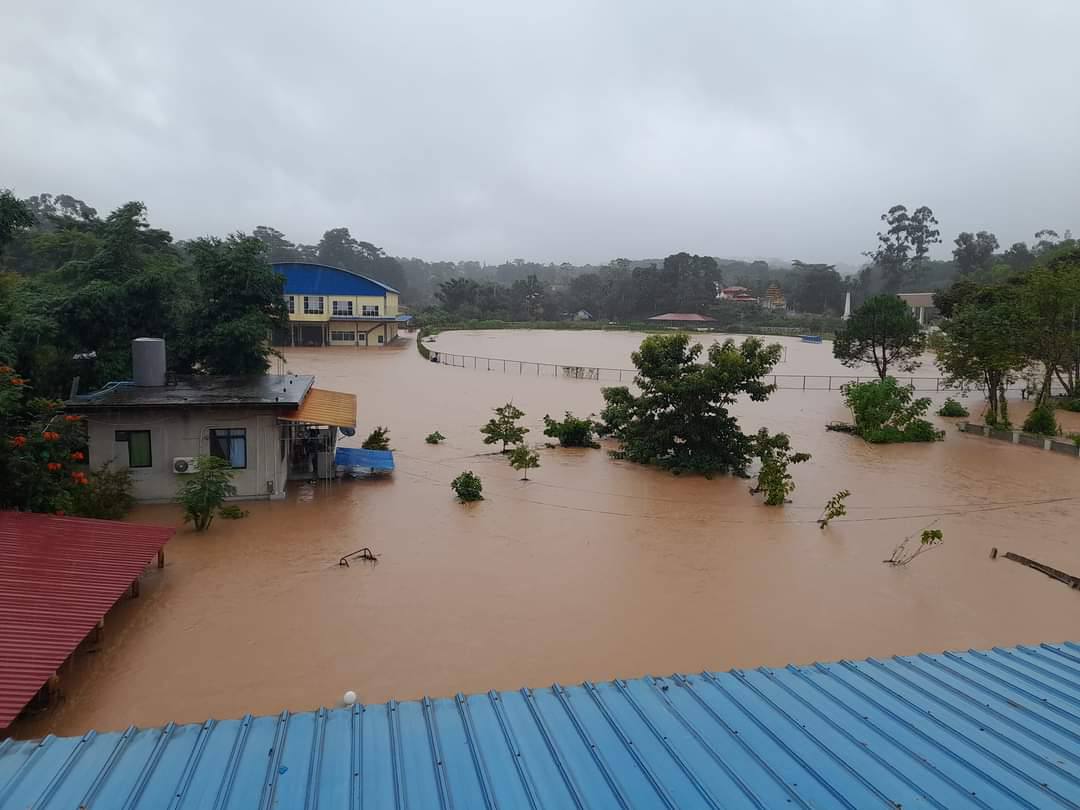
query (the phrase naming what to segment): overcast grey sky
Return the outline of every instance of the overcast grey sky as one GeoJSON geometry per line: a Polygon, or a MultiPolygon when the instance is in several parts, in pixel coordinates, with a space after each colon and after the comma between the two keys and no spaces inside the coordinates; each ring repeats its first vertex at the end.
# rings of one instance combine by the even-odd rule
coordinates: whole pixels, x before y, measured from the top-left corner
{"type": "Polygon", "coordinates": [[[1080,201],[1079,2],[1072,0],[817,1],[474,0],[298,3],[125,0],[1,3],[0,43],[0,184],[21,194],[71,192],[103,211],[132,198],[146,201],[152,221],[180,238],[273,224],[296,241],[315,242],[325,228],[343,225],[395,255],[440,259],[605,261],[616,256],[660,256],[680,250],[716,255],[852,262],[873,245],[879,214],[894,202],[930,205],[939,216],[947,253],[958,230],[990,229],[1005,246],[1043,227],[1071,227],[1080,201]]]}

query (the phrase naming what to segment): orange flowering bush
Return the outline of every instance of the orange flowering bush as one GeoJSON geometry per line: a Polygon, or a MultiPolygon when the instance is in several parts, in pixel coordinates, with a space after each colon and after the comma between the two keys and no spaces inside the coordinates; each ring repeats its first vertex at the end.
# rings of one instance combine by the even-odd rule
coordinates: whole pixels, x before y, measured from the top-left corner
{"type": "Polygon", "coordinates": [[[58,471],[63,468],[61,463],[55,462],[49,462],[47,465],[47,469],[52,472],[58,471]]]}
{"type": "Polygon", "coordinates": [[[71,460],[80,462],[85,460],[85,454],[81,451],[76,451],[71,454],[71,460]]]}

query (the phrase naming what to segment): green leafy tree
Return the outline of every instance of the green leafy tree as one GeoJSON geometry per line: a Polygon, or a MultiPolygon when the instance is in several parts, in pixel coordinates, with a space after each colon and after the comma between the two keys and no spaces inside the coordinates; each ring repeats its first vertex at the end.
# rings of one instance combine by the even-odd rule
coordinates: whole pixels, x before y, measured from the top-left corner
{"type": "Polygon", "coordinates": [[[995,235],[986,231],[980,231],[976,234],[969,232],[961,232],[954,241],[956,246],[953,251],[953,260],[956,267],[962,276],[975,274],[980,271],[989,271],[993,264],[993,256],[999,245],[995,235]]]}
{"type": "Polygon", "coordinates": [[[124,467],[112,468],[110,461],[101,467],[88,473],[88,484],[74,487],[70,490],[66,510],[69,514],[98,519],[120,520],[125,517],[135,504],[133,489],[134,484],[130,469],[124,467]]]}
{"type": "Polygon", "coordinates": [[[1005,390],[1028,361],[1025,344],[1030,322],[1025,315],[1017,289],[1012,286],[996,285],[984,287],[967,286],[959,293],[954,293],[954,300],[949,307],[950,316],[943,321],[941,335],[937,345],[936,362],[950,385],[977,385],[984,390],[988,401],[987,420],[989,424],[1005,424],[1008,420],[1005,390]]]}
{"type": "Polygon", "coordinates": [[[905,279],[916,275],[923,267],[931,245],[940,242],[940,231],[935,227],[938,223],[931,209],[923,205],[910,214],[905,205],[896,205],[880,216],[887,227],[877,234],[879,245],[874,250],[864,253],[883,273],[888,291],[895,291],[905,279]]]}
{"type": "Polygon", "coordinates": [[[7,244],[11,242],[19,231],[30,228],[34,223],[34,216],[29,206],[17,198],[10,190],[4,189],[0,191],[0,253],[2,253],[7,244]]]}
{"type": "Polygon", "coordinates": [[[751,438],[743,434],[729,408],[741,394],[755,401],[765,401],[775,388],[763,380],[780,359],[782,348],[776,344],[767,346],[754,337],[737,344],[732,339],[709,347],[704,363],[698,361],[703,347],[690,344],[686,334],[648,336],[631,358],[638,370],[635,383],[642,393],[636,396],[625,386],[602,389],[606,405],[601,414],[603,432],[620,440],[622,456],[637,463],[654,464],[676,472],[696,472],[708,475],[722,471],[745,475],[753,447],[751,438]]]}
{"type": "Polygon", "coordinates": [[[930,398],[915,398],[913,386],[900,386],[894,377],[888,377],[882,380],[862,383],[849,383],[842,388],[845,402],[851,411],[855,421],[855,433],[870,443],[919,442],[941,440],[944,434],[936,429],[923,417],[931,404],[930,398]]]}
{"type": "Polygon", "coordinates": [[[909,372],[918,366],[920,357],[925,347],[925,337],[914,314],[905,302],[893,295],[879,295],[869,299],[856,309],[834,340],[833,353],[845,366],[854,367],[863,364],[872,364],[881,379],[886,379],[891,368],[909,372]]]}
{"type": "Polygon", "coordinates": [[[840,490],[829,499],[824,508],[821,516],[818,520],[819,528],[824,530],[831,521],[847,514],[846,505],[846,499],[852,494],[847,490],[840,490]]]}
{"type": "Polygon", "coordinates": [[[516,470],[523,471],[522,480],[528,480],[527,474],[529,469],[540,467],[539,454],[531,450],[526,444],[519,444],[514,448],[509,457],[509,463],[516,470]]]}
{"type": "Polygon", "coordinates": [[[756,484],[751,490],[751,494],[765,493],[765,505],[782,506],[795,488],[794,480],[788,469],[790,465],[803,463],[811,459],[810,454],[803,452],[792,452],[790,438],[786,433],[770,434],[766,428],[761,428],[753,438],[752,453],[761,463],[756,484]]]}
{"type": "Polygon", "coordinates": [[[439,444],[444,441],[446,437],[436,430],[425,437],[425,442],[429,444],[435,445],[439,444]]]}
{"type": "Polygon", "coordinates": [[[482,484],[480,478],[471,471],[465,471],[458,475],[451,483],[451,487],[461,502],[469,502],[483,500],[482,489],[482,484]]]}
{"type": "Polygon", "coordinates": [[[588,417],[582,418],[575,417],[570,411],[566,411],[563,422],[557,421],[548,415],[543,416],[545,426],[544,435],[557,439],[562,447],[583,447],[596,448],[600,446],[593,438],[598,426],[594,420],[588,417]]]}
{"type": "Polygon", "coordinates": [[[510,402],[494,409],[495,417],[491,419],[481,428],[481,432],[484,436],[483,443],[488,444],[502,443],[501,452],[506,453],[508,445],[516,445],[521,443],[529,429],[517,424],[518,420],[524,417],[524,412],[515,406],[510,402]]]}
{"type": "Polygon", "coordinates": [[[362,449],[386,451],[390,449],[389,428],[382,426],[378,426],[374,428],[361,445],[362,449]]]}
{"type": "Polygon", "coordinates": [[[185,477],[178,490],[177,501],[183,508],[185,522],[191,522],[197,532],[207,531],[213,521],[215,515],[222,507],[226,499],[237,494],[237,488],[231,483],[233,472],[227,460],[213,456],[201,456],[196,459],[194,472],[185,477]]]}
{"type": "Polygon", "coordinates": [[[196,240],[189,245],[201,301],[189,314],[183,349],[190,367],[209,374],[246,375],[265,373],[275,353],[269,342],[272,329],[286,327],[288,318],[284,298],[283,278],[266,260],[264,244],[255,238],[236,233],[226,239],[208,238],[196,240]]]}
{"type": "Polygon", "coordinates": [[[846,287],[843,277],[836,271],[834,265],[822,264],[809,264],[796,260],[792,262],[794,283],[788,297],[792,305],[800,312],[813,313],[842,312],[846,287]]]}
{"type": "Polygon", "coordinates": [[[1025,345],[1027,353],[1041,367],[1043,378],[1037,395],[1036,406],[1048,405],[1052,392],[1052,383],[1056,376],[1068,396],[1080,396],[1080,248],[1071,243],[1057,249],[1045,251],[1038,264],[1024,276],[1021,295],[1021,304],[1027,324],[1025,345]]]}

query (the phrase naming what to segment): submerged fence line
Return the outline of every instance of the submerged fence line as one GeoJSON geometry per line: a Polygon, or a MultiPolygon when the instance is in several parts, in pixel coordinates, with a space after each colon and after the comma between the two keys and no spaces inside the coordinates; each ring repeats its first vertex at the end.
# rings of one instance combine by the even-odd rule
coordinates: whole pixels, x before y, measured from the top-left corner
{"type": "MultiPolygon", "coordinates": [[[[613,383],[632,382],[637,373],[636,369],[624,369],[548,363],[502,358],[467,355],[439,351],[423,346],[427,350],[426,357],[429,361],[460,368],[483,370],[523,376],[557,377],[613,383]]],[[[846,383],[878,380],[878,375],[826,375],[777,373],[766,375],[778,389],[795,390],[839,390],[846,383]]],[[[944,378],[906,375],[896,377],[899,382],[912,385],[918,392],[961,391],[962,387],[948,384],[944,378]]],[[[1013,391],[1024,387],[1019,382],[1008,389],[1013,391]]]]}

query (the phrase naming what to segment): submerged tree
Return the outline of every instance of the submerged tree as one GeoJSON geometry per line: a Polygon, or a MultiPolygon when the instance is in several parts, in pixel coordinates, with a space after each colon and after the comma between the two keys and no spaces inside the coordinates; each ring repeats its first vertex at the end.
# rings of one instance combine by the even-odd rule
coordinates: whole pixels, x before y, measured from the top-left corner
{"type": "Polygon", "coordinates": [[[824,507],[822,514],[818,521],[820,529],[824,530],[831,521],[847,514],[846,505],[846,499],[850,496],[851,492],[845,489],[839,491],[831,497],[824,507]]]}
{"type": "Polygon", "coordinates": [[[789,465],[806,462],[811,458],[810,454],[803,452],[792,452],[789,435],[782,433],[771,435],[766,428],[761,428],[753,439],[753,455],[760,460],[761,464],[756,484],[751,490],[751,494],[765,493],[765,505],[775,506],[785,504],[787,497],[795,488],[794,479],[788,471],[789,465]]]}
{"type": "Polygon", "coordinates": [[[525,416],[524,412],[515,406],[511,401],[504,405],[494,408],[495,417],[491,419],[481,428],[481,432],[484,436],[483,443],[488,444],[502,443],[501,452],[506,453],[508,445],[521,443],[529,429],[517,424],[518,420],[525,416]]]}
{"type": "Polygon", "coordinates": [[[566,411],[563,422],[558,421],[547,415],[543,416],[545,426],[544,435],[557,439],[562,447],[582,447],[597,448],[601,446],[592,438],[598,427],[597,423],[590,417],[579,418],[574,416],[570,411],[566,411]]]}
{"type": "Polygon", "coordinates": [[[385,451],[390,449],[389,428],[382,426],[376,426],[369,434],[361,445],[362,449],[385,451]]]}
{"type": "Polygon", "coordinates": [[[648,336],[631,358],[639,371],[634,381],[642,393],[636,396],[625,386],[602,389],[606,405],[601,414],[603,432],[620,440],[622,456],[637,463],[654,464],[673,471],[711,474],[725,471],[745,476],[753,448],[752,438],[743,434],[729,408],[743,393],[754,401],[765,401],[775,388],[763,380],[779,360],[782,349],[778,344],[767,346],[754,337],[737,344],[732,339],[709,347],[705,362],[697,362],[703,347],[690,344],[687,334],[648,336]]]}
{"type": "Polygon", "coordinates": [[[893,295],[880,295],[871,298],[853,312],[841,331],[836,335],[833,346],[833,355],[846,366],[853,367],[863,364],[872,364],[881,379],[885,379],[892,367],[909,372],[918,366],[920,357],[925,347],[925,337],[918,322],[911,309],[904,301],[893,295]]]}
{"type": "Polygon", "coordinates": [[[464,471],[455,478],[450,485],[461,502],[469,502],[483,500],[481,479],[471,471],[464,471]]]}
{"type": "Polygon", "coordinates": [[[872,443],[921,442],[941,440],[944,434],[923,418],[932,403],[929,398],[914,398],[914,387],[902,386],[892,376],[883,380],[846,384],[842,389],[846,403],[855,419],[854,432],[865,440],[872,443]]]}
{"type": "Polygon", "coordinates": [[[922,554],[939,546],[943,543],[943,531],[927,527],[921,530],[919,537],[919,545],[911,549],[908,545],[915,535],[909,535],[895,547],[889,559],[883,560],[884,563],[894,566],[905,566],[922,554]]]}
{"type": "Polygon", "coordinates": [[[509,457],[509,463],[516,470],[523,471],[522,480],[528,480],[528,470],[540,467],[539,454],[532,450],[526,444],[519,444],[514,448],[509,457]]]}

